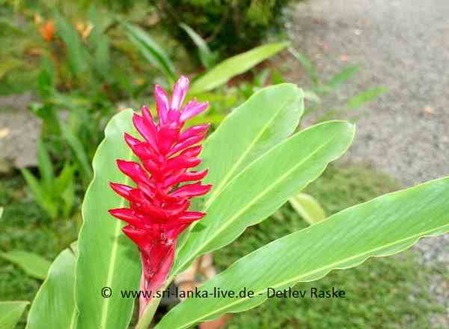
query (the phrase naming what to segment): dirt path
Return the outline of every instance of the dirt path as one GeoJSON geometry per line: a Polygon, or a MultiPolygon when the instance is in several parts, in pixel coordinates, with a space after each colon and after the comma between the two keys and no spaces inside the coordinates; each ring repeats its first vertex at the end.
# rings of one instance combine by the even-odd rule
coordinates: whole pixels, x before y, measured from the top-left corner
{"type": "MultiPolygon", "coordinates": [[[[330,76],[344,65],[355,64],[363,66],[355,81],[344,89],[348,96],[361,89],[376,86],[385,86],[389,91],[370,106],[359,119],[357,125],[358,130],[356,140],[350,152],[350,158],[357,161],[369,162],[379,169],[395,177],[407,186],[449,174],[449,1],[445,0],[314,0],[299,5],[294,14],[294,21],[290,29],[295,47],[315,61],[325,76],[330,76]]],[[[430,265],[440,261],[449,268],[449,235],[440,238],[422,241],[418,246],[423,256],[423,262],[430,265]]],[[[435,326],[449,327],[449,301],[448,283],[435,278],[435,283],[431,288],[441,303],[445,303],[448,313],[444,318],[436,318],[431,321],[435,326]]]]}

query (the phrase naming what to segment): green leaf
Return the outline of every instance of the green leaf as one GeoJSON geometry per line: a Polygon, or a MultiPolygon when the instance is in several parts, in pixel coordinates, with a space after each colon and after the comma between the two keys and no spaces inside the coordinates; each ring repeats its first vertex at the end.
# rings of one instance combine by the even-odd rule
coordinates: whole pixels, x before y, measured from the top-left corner
{"type": "Polygon", "coordinates": [[[152,38],[152,37],[139,27],[128,23],[123,24],[127,31],[127,35],[144,57],[153,65],[154,65],[163,72],[170,82],[176,80],[175,68],[173,64],[165,52],[152,38]]]}
{"type": "Polygon", "coordinates": [[[63,125],[61,130],[63,135],[73,152],[80,165],[83,176],[89,180],[92,176],[92,171],[89,162],[88,156],[84,147],[82,143],[78,137],[73,133],[69,127],[63,125]]]}
{"type": "Polygon", "coordinates": [[[355,65],[351,65],[346,67],[341,71],[335,75],[328,81],[327,86],[332,89],[334,89],[340,86],[340,85],[348,80],[356,74],[360,69],[360,67],[355,65]]]}
{"type": "Polygon", "coordinates": [[[199,56],[201,62],[204,67],[208,69],[214,64],[216,57],[211,51],[208,46],[205,40],[189,26],[186,24],[182,23],[178,25],[186,32],[197,47],[198,48],[199,56]]]}
{"type": "Polygon", "coordinates": [[[25,251],[19,250],[14,250],[7,252],[0,252],[0,257],[1,257],[15,264],[21,268],[29,275],[35,278],[43,280],[46,278],[50,264],[50,262],[41,256],[37,254],[25,251]]]}
{"type": "Polygon", "coordinates": [[[75,278],[76,246],[73,244],[71,248],[66,249],[60,253],[51,265],[47,278],[41,286],[31,306],[26,329],[45,329],[49,328],[68,329],[75,329],[77,312],[76,309],[74,292],[75,278]]]}
{"type": "Polygon", "coordinates": [[[387,89],[384,87],[376,87],[364,91],[350,98],[347,102],[347,107],[351,110],[352,110],[356,109],[362,105],[375,99],[381,95],[387,92],[387,89]]]}
{"type": "Polygon", "coordinates": [[[109,42],[107,37],[102,35],[98,37],[98,43],[96,44],[94,56],[95,68],[103,79],[107,80],[109,77],[109,73],[111,68],[110,51],[110,47],[109,42]]]}
{"type": "Polygon", "coordinates": [[[229,183],[234,179],[236,175],[247,167],[252,162],[292,134],[298,125],[303,109],[303,93],[295,84],[281,84],[265,88],[256,93],[229,115],[225,119],[215,132],[206,140],[201,157],[203,161],[203,167],[209,169],[205,182],[213,184],[213,188],[206,198],[206,206],[210,205],[229,183]]]}
{"type": "Polygon", "coordinates": [[[62,201],[62,205],[61,206],[62,210],[62,214],[64,218],[68,218],[74,206],[75,202],[75,167],[66,162],[60,174],[56,180],[55,189],[60,197],[62,201]]]}
{"type": "Polygon", "coordinates": [[[289,199],[290,203],[295,210],[305,221],[311,225],[319,222],[326,218],[326,214],[325,212],[317,200],[310,195],[305,193],[300,193],[289,199]]]}
{"type": "Polygon", "coordinates": [[[206,213],[200,224],[195,226],[184,246],[179,252],[173,273],[177,272],[188,264],[197,256],[221,248],[236,239],[247,227],[258,223],[272,214],[293,195],[302,189],[321,175],[328,163],[340,157],[347,149],[352,141],[354,133],[354,126],[346,122],[335,121],[319,124],[298,133],[273,148],[258,159],[241,172],[235,178],[216,198],[213,202],[203,209],[206,213]]]}
{"type": "Polygon", "coordinates": [[[39,141],[38,150],[38,163],[39,171],[43,181],[44,181],[47,186],[50,186],[54,178],[54,171],[52,163],[50,157],[43,141],[39,141]]]}
{"type": "Polygon", "coordinates": [[[418,241],[421,237],[438,235],[449,231],[449,204],[446,199],[449,194],[449,178],[444,178],[394,193],[388,194],[342,211],[317,224],[274,241],[239,260],[226,270],[202,286],[201,290],[212,291],[214,287],[238,292],[245,287],[255,292],[254,299],[242,298],[218,298],[188,299],[177,306],[165,316],[156,329],[177,329],[190,327],[196,323],[230,312],[240,312],[256,306],[265,301],[267,288],[284,289],[292,286],[299,282],[308,282],[317,280],[336,269],[346,269],[359,265],[368,258],[392,255],[409,247],[418,241]]]}
{"type": "MultiPolygon", "coordinates": [[[[303,111],[303,92],[294,84],[281,84],[276,86],[267,87],[255,93],[244,103],[232,111],[219,126],[217,130],[206,140],[201,156],[203,160],[202,169],[209,169],[208,174],[204,182],[213,184],[213,188],[204,200],[206,208],[232,180],[235,176],[252,162],[271,148],[289,136],[296,129],[303,111]]],[[[186,231],[182,241],[178,239],[178,250],[181,249],[188,235],[186,231]]]]}
{"type": "Polygon", "coordinates": [[[16,327],[17,323],[20,319],[26,307],[30,303],[27,301],[0,301],[0,329],[13,329],[16,327]]]}
{"type": "Polygon", "coordinates": [[[71,73],[78,77],[81,73],[86,71],[88,67],[87,65],[88,61],[86,52],[84,48],[78,33],[73,25],[63,16],[56,10],[54,10],[53,15],[56,20],[56,30],[58,34],[61,38],[65,44],[68,57],[68,62],[71,73]]]}
{"type": "Polygon", "coordinates": [[[105,138],[98,148],[93,161],[94,178],[87,190],[82,208],[83,222],[78,241],[79,256],[76,268],[76,297],[79,314],[77,328],[87,329],[92,328],[127,328],[133,312],[134,300],[120,298],[120,290],[138,288],[141,270],[136,247],[121,231],[123,226],[122,221],[115,219],[108,213],[109,209],[125,206],[125,201],[114,193],[109,186],[110,181],[129,184],[127,177],[120,172],[115,163],[116,159],[131,160],[133,156],[131,151],[124,141],[123,136],[124,132],[135,133],[131,119],[133,110],[127,110],[121,112],[112,118],[105,130],[105,138]],[[112,297],[103,299],[101,292],[104,287],[112,288],[112,297]]]}
{"type": "Polygon", "coordinates": [[[195,94],[214,89],[228,82],[232,78],[249,70],[265,60],[273,56],[285,48],[290,44],[287,42],[280,43],[273,43],[257,47],[246,52],[227,59],[217,65],[192,83],[190,93],[195,94]]]}
{"type": "Polygon", "coordinates": [[[52,219],[55,219],[58,215],[58,208],[56,203],[51,199],[51,195],[49,193],[40,183],[36,178],[28,169],[25,168],[20,170],[27,184],[30,189],[35,200],[41,208],[45,210],[52,219]]]}

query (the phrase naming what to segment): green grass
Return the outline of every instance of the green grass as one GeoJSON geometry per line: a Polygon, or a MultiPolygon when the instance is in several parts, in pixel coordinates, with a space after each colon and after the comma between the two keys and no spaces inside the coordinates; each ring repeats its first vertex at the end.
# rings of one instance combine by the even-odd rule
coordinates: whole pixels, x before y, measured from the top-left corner
{"type": "MultiPolygon", "coordinates": [[[[445,312],[431,298],[427,291],[430,269],[423,269],[418,262],[418,255],[410,250],[398,255],[387,258],[370,259],[359,267],[344,271],[334,271],[324,278],[315,282],[295,285],[295,289],[308,290],[312,287],[320,289],[334,288],[346,290],[346,299],[271,299],[256,309],[234,315],[228,326],[229,329],[245,328],[298,328],[307,329],[354,328],[367,329],[371,328],[388,329],[398,328],[419,329],[428,327],[428,318],[432,312],[445,312]]],[[[399,184],[390,178],[365,167],[352,166],[343,168],[331,166],[320,179],[307,188],[307,192],[317,198],[329,214],[399,188],[399,184]]],[[[220,269],[224,269],[236,260],[257,248],[273,240],[306,226],[302,219],[296,214],[290,206],[286,205],[274,216],[257,226],[252,227],[245,232],[243,236],[227,248],[215,253],[215,262],[220,269]]]]}
{"type": "MultiPolygon", "coordinates": [[[[20,249],[36,253],[50,260],[54,259],[61,250],[72,241],[76,239],[74,224],[69,221],[52,223],[48,217],[26,193],[25,183],[20,174],[7,177],[0,177],[0,207],[4,207],[4,212],[0,222],[0,251],[6,251],[20,249]],[[59,234],[55,233],[54,227],[58,227],[59,234]]],[[[25,300],[32,301],[41,283],[40,281],[29,277],[20,269],[16,266],[0,258],[0,300],[4,301],[11,300],[25,300]]],[[[24,316],[18,327],[24,327],[25,319],[24,316]]]]}

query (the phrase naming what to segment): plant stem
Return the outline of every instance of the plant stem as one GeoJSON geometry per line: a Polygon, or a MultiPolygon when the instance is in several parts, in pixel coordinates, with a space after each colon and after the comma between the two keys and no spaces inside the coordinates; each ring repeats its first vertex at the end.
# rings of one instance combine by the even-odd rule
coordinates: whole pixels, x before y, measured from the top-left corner
{"type": "Polygon", "coordinates": [[[150,325],[156,311],[162,298],[153,298],[149,304],[148,304],[138,322],[135,328],[136,329],[148,329],[150,325]]]}

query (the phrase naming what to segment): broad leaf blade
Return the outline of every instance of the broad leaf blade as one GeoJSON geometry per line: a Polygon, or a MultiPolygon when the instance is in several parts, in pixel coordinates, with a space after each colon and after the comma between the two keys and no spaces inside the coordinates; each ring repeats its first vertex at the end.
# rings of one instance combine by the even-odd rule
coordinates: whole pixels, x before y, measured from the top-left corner
{"type": "Polygon", "coordinates": [[[205,210],[207,214],[192,230],[189,238],[179,253],[173,274],[183,268],[197,256],[220,248],[235,240],[247,227],[258,223],[269,216],[292,196],[321,175],[328,163],[340,157],[347,149],[352,141],[354,133],[354,126],[345,122],[335,121],[320,124],[298,133],[270,150],[240,173],[205,210]]]}
{"type": "Polygon", "coordinates": [[[19,250],[14,250],[7,252],[0,252],[0,257],[1,257],[15,264],[21,268],[29,275],[35,278],[43,280],[46,278],[50,264],[50,262],[41,256],[37,254],[25,251],[19,250]]]}
{"type": "Polygon", "coordinates": [[[74,291],[75,279],[75,266],[76,258],[75,251],[69,248],[60,253],[51,266],[47,278],[40,288],[32,304],[28,317],[27,329],[45,329],[49,328],[68,329],[75,329],[77,311],[76,310],[74,291]]]}
{"type": "Polygon", "coordinates": [[[266,88],[256,93],[229,115],[212,135],[206,140],[201,157],[204,163],[202,166],[210,170],[205,181],[213,184],[212,191],[206,196],[206,206],[214,201],[217,195],[221,193],[225,186],[229,184],[235,176],[248,166],[252,162],[293,133],[297,126],[303,111],[303,92],[293,84],[282,84],[266,88]]]}
{"type": "Polygon", "coordinates": [[[0,304],[0,329],[14,329],[16,326],[29,302],[25,301],[2,301],[0,304]]]}
{"type": "Polygon", "coordinates": [[[257,47],[246,52],[232,57],[223,61],[210,70],[205,74],[193,82],[190,91],[193,94],[211,90],[220,86],[228,82],[232,78],[249,70],[265,60],[273,56],[285,48],[290,44],[287,42],[283,42],[281,43],[273,43],[257,47]]]}
{"type": "Polygon", "coordinates": [[[93,160],[94,178],[88,189],[83,203],[82,212],[84,221],[80,232],[78,244],[79,256],[76,268],[76,297],[79,314],[77,328],[87,329],[92,328],[127,328],[133,309],[133,299],[121,299],[118,292],[122,289],[137,289],[140,277],[140,266],[137,250],[130,240],[122,233],[123,223],[109,215],[108,209],[124,206],[124,199],[117,196],[109,187],[109,182],[129,183],[124,175],[120,173],[115,163],[116,159],[132,159],[132,153],[125,143],[123,137],[124,132],[135,132],[131,122],[132,110],[125,110],[113,117],[107,126],[105,132],[105,138],[99,147],[93,160]],[[100,291],[104,287],[112,288],[112,298],[103,298],[100,291]]]}
{"type": "Polygon", "coordinates": [[[189,299],[178,305],[163,318],[157,329],[174,329],[187,328],[199,322],[216,317],[224,313],[241,311],[256,306],[265,300],[267,288],[284,289],[298,282],[307,282],[319,279],[332,270],[350,268],[358,265],[370,257],[378,257],[392,255],[409,247],[418,241],[421,237],[441,234],[449,231],[449,204],[446,199],[449,194],[449,178],[444,178],[394,193],[388,194],[340,212],[317,224],[274,241],[241,259],[200,288],[211,292],[216,287],[228,290],[239,291],[245,287],[254,291],[256,297],[252,299],[236,298],[219,298],[189,299]]]}
{"type": "Polygon", "coordinates": [[[326,213],[317,200],[310,195],[305,193],[300,193],[289,199],[290,203],[295,210],[307,223],[311,225],[320,222],[326,218],[326,213]]]}

